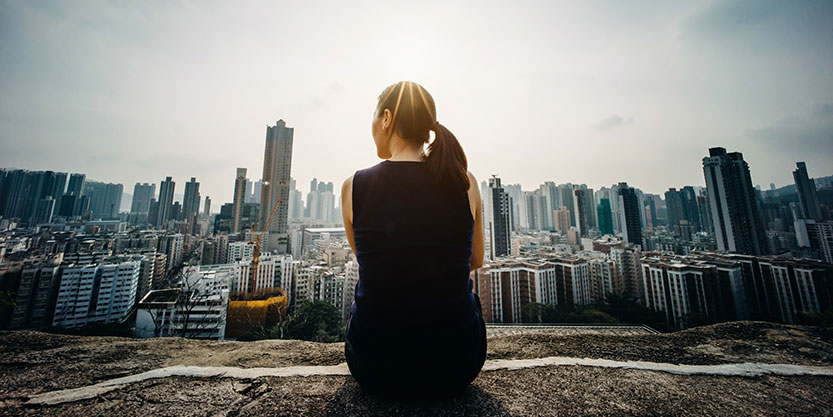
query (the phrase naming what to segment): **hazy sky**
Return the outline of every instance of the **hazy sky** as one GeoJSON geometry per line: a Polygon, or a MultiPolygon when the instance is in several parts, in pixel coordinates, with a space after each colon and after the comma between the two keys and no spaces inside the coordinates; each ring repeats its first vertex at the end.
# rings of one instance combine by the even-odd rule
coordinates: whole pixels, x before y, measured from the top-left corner
{"type": "Polygon", "coordinates": [[[782,0],[649,2],[623,1],[460,2],[424,1],[408,6],[392,2],[258,2],[238,1],[154,2],[32,1],[0,0],[0,167],[86,172],[90,179],[122,183],[129,194],[135,182],[156,182],[173,175],[179,194],[191,175],[201,181],[201,194],[211,196],[215,209],[231,200],[236,167],[246,167],[254,180],[261,175],[266,126],[282,117],[295,131],[292,173],[304,194],[312,177],[339,184],[354,171],[378,163],[369,127],[377,96],[384,87],[403,78],[422,83],[437,101],[438,119],[457,135],[468,156],[470,169],[481,182],[493,173],[530,191],[545,181],[584,183],[595,188],[623,180],[654,194],[676,186],[704,184],[701,159],[713,145],[744,153],[756,184],[791,184],[795,161],[806,160],[811,176],[833,175],[833,1],[782,0]]]}

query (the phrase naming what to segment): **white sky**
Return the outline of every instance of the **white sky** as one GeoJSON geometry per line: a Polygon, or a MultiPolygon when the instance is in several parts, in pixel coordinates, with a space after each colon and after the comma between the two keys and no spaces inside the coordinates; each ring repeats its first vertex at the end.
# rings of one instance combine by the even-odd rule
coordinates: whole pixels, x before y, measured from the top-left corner
{"type": "Polygon", "coordinates": [[[833,175],[833,1],[774,0],[653,2],[621,1],[462,2],[424,1],[408,6],[391,2],[128,2],[31,2],[0,0],[0,167],[85,172],[89,179],[123,183],[130,194],[135,182],[156,182],[173,175],[179,194],[192,175],[201,183],[201,194],[212,198],[214,210],[231,200],[236,167],[246,167],[253,181],[261,175],[266,125],[282,117],[295,131],[292,173],[304,193],[312,177],[339,184],[354,171],[378,163],[369,127],[377,96],[385,86],[402,79],[420,82],[432,93],[438,105],[438,119],[456,134],[468,155],[470,169],[481,182],[493,173],[530,191],[545,181],[584,183],[594,188],[622,181],[657,194],[671,187],[704,184],[701,161],[713,145],[744,153],[756,184],[788,185],[796,161],[806,160],[811,176],[833,175]]]}

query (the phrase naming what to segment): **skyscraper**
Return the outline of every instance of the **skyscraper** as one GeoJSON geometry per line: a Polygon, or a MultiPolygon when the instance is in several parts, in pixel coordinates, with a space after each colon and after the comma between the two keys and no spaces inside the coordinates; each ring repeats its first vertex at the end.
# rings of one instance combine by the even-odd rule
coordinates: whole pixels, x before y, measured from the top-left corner
{"type": "Polygon", "coordinates": [[[576,217],[575,223],[581,237],[587,237],[589,230],[590,206],[587,205],[588,200],[585,196],[586,190],[582,189],[576,189],[574,192],[574,213],[576,217]]]}
{"type": "Polygon", "coordinates": [[[608,198],[602,198],[597,206],[597,210],[599,221],[599,228],[602,235],[613,235],[614,233],[612,215],[611,211],[610,202],[608,198]]]}
{"type": "Polygon", "coordinates": [[[644,214],[635,189],[629,186],[624,181],[618,184],[619,192],[620,220],[624,240],[633,244],[643,246],[642,233],[641,218],[644,214]]]}
{"type": "Polygon", "coordinates": [[[211,216],[210,215],[211,204],[211,200],[209,196],[206,196],[204,204],[204,215],[207,217],[211,216]]]}
{"type": "Polygon", "coordinates": [[[160,226],[167,221],[173,219],[173,200],[175,187],[175,183],[169,175],[165,180],[161,182],[158,201],[159,206],[156,218],[156,226],[160,226]]]}
{"type": "Polygon", "coordinates": [[[260,214],[260,224],[262,229],[270,232],[267,249],[276,253],[286,253],[287,247],[288,213],[289,191],[294,130],[281,119],[276,122],[275,126],[267,126],[261,195],[260,214]],[[270,224],[266,224],[275,204],[279,202],[277,211],[270,224]]]}
{"type": "Polygon", "coordinates": [[[84,186],[84,196],[89,198],[90,209],[94,218],[109,220],[118,218],[123,190],[122,184],[103,183],[94,181],[87,181],[84,186]]]}
{"type": "Polygon", "coordinates": [[[489,180],[489,187],[493,217],[488,220],[490,224],[491,258],[494,259],[499,256],[508,256],[511,252],[510,225],[511,217],[509,196],[501,186],[500,178],[493,175],[489,180]]]}
{"type": "Polygon", "coordinates": [[[574,193],[574,185],[567,183],[569,184],[562,184],[558,186],[559,191],[561,195],[561,205],[565,207],[569,210],[570,214],[570,226],[576,226],[575,220],[576,220],[575,214],[574,193]]]}
{"type": "Polygon", "coordinates": [[[818,199],[814,180],[809,178],[805,162],[796,162],[797,169],[793,173],[801,210],[804,219],[809,219],[817,221],[822,221],[822,217],[818,199]]]}
{"type": "Polygon", "coordinates": [[[727,153],[724,147],[709,148],[709,156],[703,159],[704,174],[710,203],[715,234],[719,250],[750,255],[767,255],[769,251],[762,215],[752,182],[749,167],[739,152],[727,153]]]}
{"type": "Polygon", "coordinates": [[[201,198],[199,192],[199,184],[193,176],[185,185],[185,188],[183,200],[183,220],[189,221],[199,213],[199,204],[201,198]]]}
{"type": "Polygon", "coordinates": [[[669,188],[669,190],[665,192],[665,196],[668,218],[668,224],[670,227],[679,226],[681,220],[685,220],[683,215],[682,200],[679,192],[674,188],[669,188]]]}
{"type": "Polygon", "coordinates": [[[71,174],[69,178],[68,186],[65,194],[72,194],[70,195],[80,196],[84,188],[84,185],[86,178],[85,174],[71,174]]]}
{"type": "Polygon", "coordinates": [[[295,180],[291,178],[290,183],[290,199],[288,213],[288,219],[296,219],[301,218],[304,214],[304,206],[302,201],[301,192],[295,188],[295,180]]]}
{"type": "Polygon", "coordinates": [[[150,202],[153,198],[156,192],[155,184],[147,183],[137,183],[134,185],[133,198],[131,205],[131,214],[148,214],[150,206],[150,202]]]}
{"type": "Polygon", "coordinates": [[[233,201],[232,232],[236,233],[240,232],[240,216],[245,202],[247,179],[246,177],[247,173],[247,168],[237,168],[234,188],[233,201]]]}
{"type": "Polygon", "coordinates": [[[66,190],[68,174],[59,172],[55,174],[55,181],[53,185],[52,195],[52,199],[55,200],[54,210],[53,213],[57,216],[59,209],[59,203],[66,190]]]}

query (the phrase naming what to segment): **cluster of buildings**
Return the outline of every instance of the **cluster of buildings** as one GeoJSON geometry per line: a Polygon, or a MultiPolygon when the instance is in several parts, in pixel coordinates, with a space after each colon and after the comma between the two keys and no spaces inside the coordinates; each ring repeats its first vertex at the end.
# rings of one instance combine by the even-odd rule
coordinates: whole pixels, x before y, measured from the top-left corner
{"type": "Polygon", "coordinates": [[[96,324],[120,324],[131,326],[138,337],[177,335],[202,338],[224,338],[229,295],[282,287],[291,308],[309,300],[324,300],[335,306],[345,319],[349,313],[359,269],[350,249],[333,193],[333,183],[313,179],[305,204],[290,175],[293,129],[282,120],[267,128],[263,177],[254,183],[246,177],[246,168],[239,168],[235,177],[233,202],[221,206],[220,214],[212,214],[210,197],[201,198],[196,177],[186,181],[181,201],[175,198],[176,184],[171,176],[158,183],[135,183],[129,211],[120,211],[123,185],[86,181],[85,174],[68,174],[49,171],[0,170],[0,288],[12,296],[15,307],[7,317],[0,317],[0,326],[19,329],[53,327],[76,328],[96,324]]]}
{"type": "Polygon", "coordinates": [[[545,183],[534,191],[522,191],[520,185],[504,185],[496,175],[481,184],[484,206],[484,227],[488,259],[483,268],[472,273],[487,319],[493,322],[519,322],[523,306],[529,303],[576,306],[604,299],[608,293],[629,295],[648,308],[664,312],[670,326],[681,328],[692,323],[755,319],[794,323],[800,313],[815,313],[832,310],[831,247],[833,243],[833,222],[830,199],[833,189],[822,188],[828,197],[825,205],[813,180],[808,175],[805,163],[799,162],[793,173],[796,193],[790,193],[790,188],[765,192],[753,186],[750,169],[740,152],[728,152],[723,148],[711,148],[702,163],[706,187],[670,188],[663,196],[648,194],[623,182],[596,191],[586,185],[545,183]]]}
{"type": "MultiPolygon", "coordinates": [[[[313,179],[304,199],[290,175],[294,130],[281,119],[266,129],[264,164],[260,181],[249,180],[247,167],[235,170],[233,199],[212,215],[210,197],[201,198],[196,177],[186,181],[181,201],[175,198],[176,183],[171,176],[158,183],[135,183],[129,211],[119,211],[123,185],[87,181],[84,174],[0,169],[0,289],[14,295],[15,308],[3,325],[13,328],[79,327],[97,323],[122,323],[131,326],[138,337],[179,335],[187,337],[224,338],[230,295],[280,288],[291,310],[306,301],[319,300],[332,304],[347,320],[358,276],[358,264],[347,241],[332,183],[313,179]]],[[[488,322],[520,323],[524,306],[534,302],[581,309],[612,294],[627,295],[652,310],[664,312],[670,326],[682,328],[694,323],[752,319],[795,322],[801,314],[830,310],[833,233],[829,184],[819,190],[802,162],[797,163],[795,186],[763,191],[753,186],[749,167],[741,154],[714,147],[703,160],[705,186],[672,187],[662,195],[646,193],[622,181],[596,190],[583,184],[545,182],[530,192],[493,176],[481,184],[486,244],[484,266],[470,273],[488,322]]]]}

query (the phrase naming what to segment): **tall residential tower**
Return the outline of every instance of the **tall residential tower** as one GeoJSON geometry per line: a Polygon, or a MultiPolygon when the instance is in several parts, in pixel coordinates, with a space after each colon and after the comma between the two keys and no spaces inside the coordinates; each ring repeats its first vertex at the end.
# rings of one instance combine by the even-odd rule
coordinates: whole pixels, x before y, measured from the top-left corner
{"type": "Polygon", "coordinates": [[[286,122],[281,119],[273,126],[267,126],[262,182],[260,212],[260,224],[262,229],[270,232],[267,250],[277,253],[287,253],[288,209],[292,153],[294,129],[286,126],[286,122]],[[276,204],[278,204],[277,211],[270,224],[266,224],[276,204]]]}
{"type": "Polygon", "coordinates": [[[748,164],[744,161],[742,154],[738,152],[727,153],[724,147],[709,148],[709,156],[703,159],[703,166],[715,235],[719,250],[750,255],[767,255],[769,251],[763,219],[752,181],[748,164]]]}

